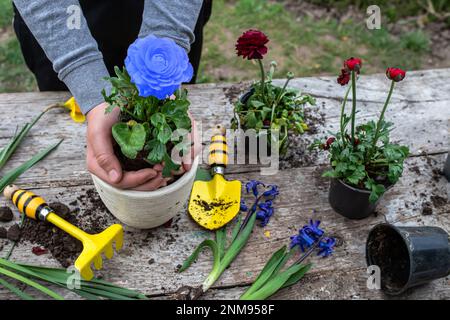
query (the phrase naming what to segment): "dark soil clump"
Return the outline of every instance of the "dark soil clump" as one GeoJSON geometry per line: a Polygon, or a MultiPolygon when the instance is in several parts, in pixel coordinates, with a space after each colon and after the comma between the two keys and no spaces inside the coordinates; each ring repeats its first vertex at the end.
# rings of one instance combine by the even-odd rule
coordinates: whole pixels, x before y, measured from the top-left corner
{"type": "Polygon", "coordinates": [[[175,300],[197,300],[203,293],[201,287],[196,287],[184,286],[180,288],[170,297],[175,300]]]}
{"type": "Polygon", "coordinates": [[[19,240],[21,236],[21,232],[20,228],[18,224],[15,224],[9,228],[7,232],[7,239],[8,239],[12,241],[17,241],[19,240]]]}
{"type": "Polygon", "coordinates": [[[422,205],[422,215],[432,215],[433,211],[432,206],[431,208],[431,203],[429,202],[424,202],[422,205]]]}
{"type": "Polygon", "coordinates": [[[7,234],[7,231],[4,227],[0,227],[0,239],[2,239],[6,238],[7,234]]]}
{"type": "Polygon", "coordinates": [[[9,207],[5,206],[1,207],[0,208],[0,222],[9,222],[13,220],[14,216],[12,211],[9,207]]]}
{"type": "Polygon", "coordinates": [[[444,198],[440,196],[436,195],[432,195],[430,198],[431,201],[434,207],[437,208],[441,207],[447,204],[447,200],[444,198]]]}

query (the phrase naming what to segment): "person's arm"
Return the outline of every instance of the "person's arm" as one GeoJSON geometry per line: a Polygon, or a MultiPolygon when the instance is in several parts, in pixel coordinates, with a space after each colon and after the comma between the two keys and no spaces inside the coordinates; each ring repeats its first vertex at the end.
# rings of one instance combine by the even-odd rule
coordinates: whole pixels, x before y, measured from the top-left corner
{"type": "Polygon", "coordinates": [[[100,91],[104,88],[108,91],[111,86],[103,78],[109,76],[101,53],[95,40],[92,36],[82,12],[78,0],[58,0],[57,2],[48,0],[13,0],[14,3],[25,22],[43,49],[58,75],[59,79],[65,83],[80,106],[82,112],[86,114],[90,110],[104,101],[100,91]],[[72,12],[67,10],[72,6],[78,6],[80,14],[79,28],[70,29],[68,25],[72,12]]]}
{"type": "Polygon", "coordinates": [[[188,1],[182,0],[167,0],[163,1],[157,0],[145,0],[142,26],[140,30],[139,37],[144,37],[151,34],[160,37],[165,37],[173,39],[179,45],[189,52],[190,46],[194,41],[194,30],[202,5],[203,0],[192,0],[188,1]]]}

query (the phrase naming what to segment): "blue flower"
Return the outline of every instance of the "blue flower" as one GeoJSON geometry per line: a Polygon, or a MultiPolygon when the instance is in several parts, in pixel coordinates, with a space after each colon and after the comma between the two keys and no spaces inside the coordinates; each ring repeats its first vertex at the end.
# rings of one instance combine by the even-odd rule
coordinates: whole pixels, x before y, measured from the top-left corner
{"type": "Polygon", "coordinates": [[[264,191],[263,195],[266,197],[274,197],[278,195],[279,193],[278,186],[276,185],[269,185],[268,188],[268,190],[264,191]]]}
{"type": "Polygon", "coordinates": [[[193,75],[193,68],[189,61],[188,56],[184,49],[176,44],[172,39],[164,38],[158,38],[151,35],[144,38],[138,38],[134,43],[130,45],[125,62],[126,69],[130,76],[132,81],[138,89],[140,96],[145,97],[153,96],[161,100],[166,98],[171,95],[180,87],[181,83],[190,81],[193,75]]]}
{"type": "Polygon", "coordinates": [[[299,230],[299,234],[294,236],[290,236],[291,241],[290,248],[292,248],[297,245],[299,246],[302,252],[304,252],[313,245],[316,241],[316,239],[312,237],[308,234],[304,228],[303,228],[299,230]]]}
{"type": "Polygon", "coordinates": [[[248,194],[251,190],[252,191],[254,196],[257,197],[258,197],[259,193],[258,190],[258,186],[260,186],[260,185],[265,187],[265,186],[262,182],[255,180],[250,180],[250,181],[246,183],[246,190],[248,194]]]}
{"type": "Polygon", "coordinates": [[[325,237],[320,241],[319,246],[320,249],[317,254],[323,257],[326,257],[332,254],[334,250],[334,245],[335,247],[336,242],[335,238],[325,237]]]}
{"type": "Polygon", "coordinates": [[[244,200],[241,200],[240,207],[240,211],[246,212],[248,209],[247,205],[245,204],[244,200]]]}
{"type": "Polygon", "coordinates": [[[256,214],[256,219],[261,220],[261,226],[264,227],[267,225],[270,219],[274,212],[273,203],[271,200],[267,200],[263,203],[258,204],[259,209],[260,209],[256,214]]]}

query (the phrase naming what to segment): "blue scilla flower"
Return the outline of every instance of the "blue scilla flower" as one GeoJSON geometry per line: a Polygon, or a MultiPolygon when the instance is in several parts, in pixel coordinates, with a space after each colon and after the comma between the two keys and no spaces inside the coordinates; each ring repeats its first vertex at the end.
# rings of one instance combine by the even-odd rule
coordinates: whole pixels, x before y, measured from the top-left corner
{"type": "Polygon", "coordinates": [[[150,35],[144,38],[138,38],[128,49],[125,65],[127,71],[131,78],[132,83],[136,85],[140,96],[145,97],[153,96],[161,100],[166,98],[171,95],[180,87],[181,83],[190,81],[193,75],[193,68],[190,62],[186,51],[175,43],[172,39],[164,38],[160,38],[150,35]]]}
{"type": "Polygon", "coordinates": [[[313,245],[316,241],[316,239],[310,236],[304,227],[300,229],[298,234],[290,237],[291,241],[290,247],[293,248],[293,247],[298,245],[300,248],[302,252],[304,252],[313,245]]]}
{"type": "Polygon", "coordinates": [[[326,237],[322,239],[319,244],[319,250],[317,254],[323,257],[326,257],[332,254],[334,250],[334,245],[335,247],[336,242],[335,238],[326,237]]]}
{"type": "Polygon", "coordinates": [[[263,195],[266,197],[274,197],[278,195],[279,193],[278,186],[276,185],[269,185],[267,190],[263,192],[263,195]]]}
{"type": "Polygon", "coordinates": [[[265,186],[262,182],[255,180],[250,180],[250,181],[246,183],[246,190],[248,194],[251,190],[255,197],[258,197],[259,193],[258,188],[258,186],[265,186]]]}
{"type": "Polygon", "coordinates": [[[240,211],[246,212],[248,209],[247,205],[245,204],[244,200],[241,200],[240,207],[240,211]]]}
{"type": "Polygon", "coordinates": [[[274,212],[273,203],[271,200],[267,200],[263,203],[258,204],[259,211],[257,211],[256,215],[256,219],[260,220],[261,222],[261,226],[264,227],[267,225],[270,220],[270,219],[274,212]]]}

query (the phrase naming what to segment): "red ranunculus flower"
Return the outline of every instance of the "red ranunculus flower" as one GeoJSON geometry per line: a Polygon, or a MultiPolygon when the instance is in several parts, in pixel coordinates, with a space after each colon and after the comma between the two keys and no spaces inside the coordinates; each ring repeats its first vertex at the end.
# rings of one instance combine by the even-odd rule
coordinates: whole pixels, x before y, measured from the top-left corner
{"type": "Polygon", "coordinates": [[[362,66],[362,60],[358,58],[351,57],[344,62],[344,66],[346,70],[351,71],[355,71],[358,73],[359,73],[362,66]]]}
{"type": "Polygon", "coordinates": [[[335,137],[329,137],[326,141],[326,143],[322,145],[322,147],[324,150],[328,150],[333,142],[336,140],[335,137]]]}
{"type": "Polygon", "coordinates": [[[338,76],[337,81],[337,82],[343,86],[347,84],[350,80],[350,73],[345,69],[341,69],[341,74],[338,76]]]}
{"type": "Polygon", "coordinates": [[[268,49],[265,45],[269,42],[269,40],[266,35],[262,32],[257,30],[248,30],[241,35],[237,41],[236,45],[237,55],[250,60],[255,59],[262,59],[265,54],[267,53],[268,49]]]}
{"type": "Polygon", "coordinates": [[[406,75],[406,71],[403,70],[398,68],[387,68],[386,73],[387,78],[396,82],[402,81],[405,77],[406,75]]]}

